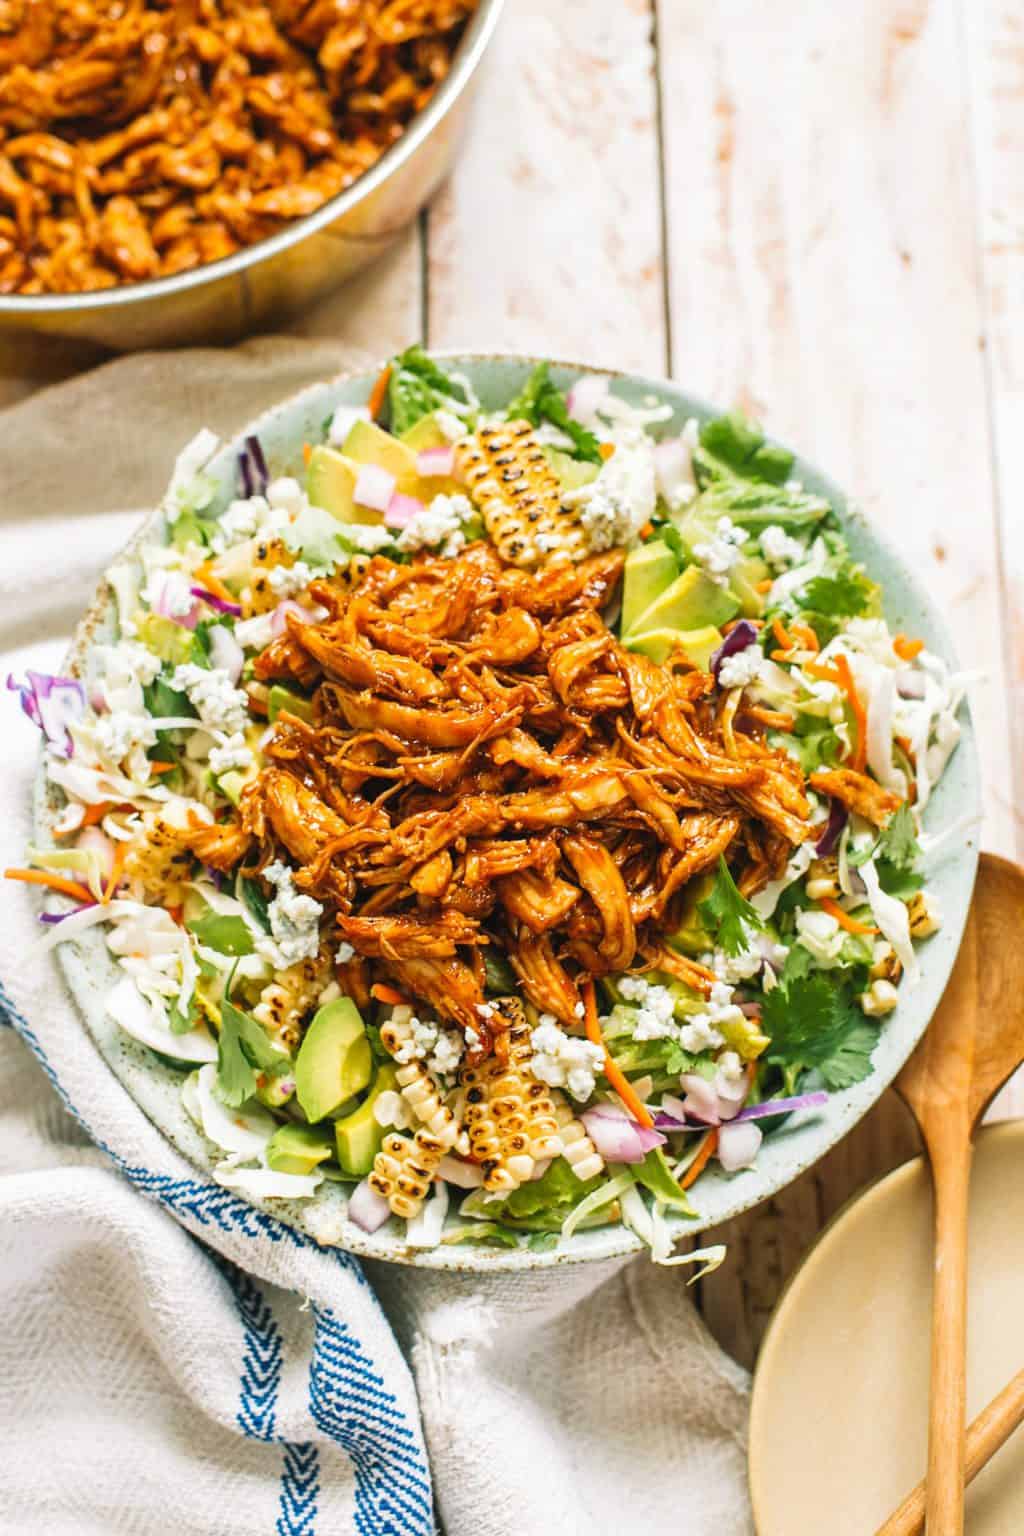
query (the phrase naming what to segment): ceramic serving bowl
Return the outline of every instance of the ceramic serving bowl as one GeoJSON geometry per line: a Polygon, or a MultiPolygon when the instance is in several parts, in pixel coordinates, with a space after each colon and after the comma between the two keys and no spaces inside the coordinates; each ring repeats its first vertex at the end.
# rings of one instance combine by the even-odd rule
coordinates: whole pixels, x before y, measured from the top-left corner
{"type": "MultiPolygon", "coordinates": [[[[730,1176],[714,1168],[704,1173],[693,1191],[697,1220],[676,1219],[673,1230],[682,1238],[724,1222],[775,1193],[819,1160],[874,1105],[922,1035],[943,992],[960,944],[976,871],[977,847],[970,837],[946,854],[928,878],[945,914],[942,930],[919,949],[923,977],[915,990],[902,989],[900,1004],[884,1025],[870,1077],[830,1099],[823,1109],[794,1118],[765,1140],[756,1167],[730,1176]]],[[[120,973],[96,928],[58,949],[66,980],[104,1061],[160,1130],[197,1167],[208,1172],[221,1154],[198,1132],[180,1102],[182,1074],[120,1031],[104,1011],[104,997],[120,973]]],[[[325,1182],[312,1200],[266,1202],[262,1208],[320,1241],[334,1243],[358,1254],[428,1268],[495,1273],[608,1259],[638,1250],[640,1242],[622,1226],[584,1230],[549,1252],[468,1247],[410,1248],[386,1227],[369,1236],[346,1219],[343,1186],[325,1182]]],[[[365,403],[375,374],[347,374],[310,388],[270,410],[223,447],[209,468],[223,506],[236,494],[236,457],[246,433],[259,434],[272,474],[302,474],[302,443],[321,439],[324,423],[338,405],[365,403]]],[[[906,566],[835,484],[811,465],[798,458],[794,472],[809,488],[826,496],[837,509],[853,553],[883,585],[885,613],[893,628],[923,637],[930,649],[953,663],[953,649],[940,613],[906,566]]],[[[963,737],[928,808],[927,825],[937,828],[974,811],[979,803],[978,767],[969,711],[962,711],[963,737]]],[[[535,358],[459,354],[449,360],[467,373],[486,408],[498,408],[522,386],[535,358]]],[[[664,431],[677,433],[691,415],[703,420],[720,412],[668,381],[608,373],[615,393],[632,402],[667,402],[673,414],[664,431]]],[[[105,581],[74,638],[67,670],[81,672],[90,647],[116,635],[113,596],[105,581]]],[[[45,841],[60,798],[40,774],[37,792],[37,831],[45,841]]],[[[603,372],[562,363],[553,368],[553,378],[564,389],[580,372],[603,372]]],[[[140,530],[139,539],[159,535],[160,518],[156,512],[140,530]]]]}

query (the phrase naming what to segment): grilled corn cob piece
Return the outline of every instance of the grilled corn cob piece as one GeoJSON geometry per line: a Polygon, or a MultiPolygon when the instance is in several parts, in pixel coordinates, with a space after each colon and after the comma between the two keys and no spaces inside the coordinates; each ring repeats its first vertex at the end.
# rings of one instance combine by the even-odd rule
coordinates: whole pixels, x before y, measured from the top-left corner
{"type": "Polygon", "coordinates": [[[302,1021],[320,997],[329,977],[329,959],[324,952],[316,957],[297,963],[280,972],[262,990],[258,1003],[251,1009],[251,1013],[274,1040],[291,1050],[299,1044],[302,1021]]]}
{"type": "Polygon", "coordinates": [[[274,588],[269,578],[269,572],[280,566],[290,566],[294,563],[294,557],[282,541],[277,539],[259,541],[252,559],[252,568],[254,572],[251,583],[240,595],[244,616],[248,617],[271,611],[280,601],[280,595],[274,588]]]}
{"type": "Polygon", "coordinates": [[[191,877],[192,855],[182,844],[182,831],[158,812],[149,810],[142,814],[140,827],[127,846],[124,868],[125,877],[131,882],[133,894],[148,904],[178,906],[183,903],[191,877]]]}
{"type": "Polygon", "coordinates": [[[941,927],[941,914],[936,901],[926,890],[920,890],[913,895],[907,904],[910,932],[913,937],[918,939],[930,936],[941,927]]]}
{"type": "MultiPolygon", "coordinates": [[[[463,1153],[468,1150],[468,1139],[452,1109],[444,1102],[435,1079],[419,1059],[414,1059],[397,1066],[396,1077],[402,1097],[416,1119],[444,1144],[446,1151],[454,1148],[463,1153]]],[[[381,1042],[391,1055],[397,1059],[403,1045],[412,1038],[412,1029],[409,1022],[400,1014],[383,1025],[381,1031],[381,1042]]]]}
{"type": "Polygon", "coordinates": [[[527,1122],[526,1129],[530,1153],[536,1161],[560,1155],[563,1150],[552,1095],[546,1084],[533,1077],[529,1070],[529,1062],[533,1053],[530,1029],[524,1006],[520,999],[511,996],[495,999],[493,1007],[509,1023],[506,1034],[509,1067],[518,1070],[523,1078],[524,1110],[527,1122]]]}
{"type": "Polygon", "coordinates": [[[393,1213],[409,1220],[419,1213],[436,1176],[438,1166],[446,1150],[443,1142],[422,1127],[412,1138],[395,1133],[387,1135],[374,1162],[373,1170],[368,1177],[369,1186],[387,1201],[393,1213]]]}
{"type": "Polygon", "coordinates": [[[479,1066],[464,1068],[460,1078],[466,1093],[465,1117],[471,1153],[481,1166],[485,1188],[490,1191],[514,1189],[532,1177],[535,1161],[528,1132],[530,1123],[526,1108],[528,1101],[528,1080],[518,1067],[490,1058],[479,1066]]]}
{"type": "Polygon", "coordinates": [[[530,424],[522,420],[481,428],[477,436],[463,440],[456,448],[456,464],[480,509],[490,538],[504,561],[526,568],[546,565],[554,553],[579,560],[588,552],[582,526],[576,512],[562,503],[560,484],[530,424]]]}
{"type": "Polygon", "coordinates": [[[562,1153],[571,1166],[578,1179],[584,1181],[603,1171],[605,1164],[581,1122],[576,1117],[568,1102],[560,1095],[555,1095],[555,1112],[562,1145],[562,1153]]]}

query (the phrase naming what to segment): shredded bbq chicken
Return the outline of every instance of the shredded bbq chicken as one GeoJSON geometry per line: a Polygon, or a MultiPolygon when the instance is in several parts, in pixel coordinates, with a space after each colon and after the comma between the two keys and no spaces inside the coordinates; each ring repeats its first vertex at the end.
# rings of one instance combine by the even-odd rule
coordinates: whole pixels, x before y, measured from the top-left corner
{"type": "Polygon", "coordinates": [[[809,806],[799,765],[767,744],[760,724],[722,729],[723,694],[679,653],[664,668],[624,649],[601,617],[622,573],[623,554],[615,551],[527,576],[481,542],[453,560],[424,556],[407,565],[375,557],[355,590],[334,581],[315,581],[311,592],[329,616],[313,625],[289,614],[287,644],[276,641],[256,661],[257,678],[294,680],[297,660],[314,686],[312,723],[283,712],[265,749],[266,766],[243,793],[236,847],[257,846],[260,864],[281,855],[297,866],[296,885],[327,905],[338,942],[348,944],[373,978],[388,983],[467,1031],[473,1060],[502,1047],[503,1017],[484,1002],[486,956],[507,958],[530,1003],[576,1029],[582,1011],[578,977],[647,968],[664,960],[706,994],[711,974],[663,945],[680,921],[688,883],[725,857],[748,892],[781,873],[792,849],[809,835],[809,806]]]}

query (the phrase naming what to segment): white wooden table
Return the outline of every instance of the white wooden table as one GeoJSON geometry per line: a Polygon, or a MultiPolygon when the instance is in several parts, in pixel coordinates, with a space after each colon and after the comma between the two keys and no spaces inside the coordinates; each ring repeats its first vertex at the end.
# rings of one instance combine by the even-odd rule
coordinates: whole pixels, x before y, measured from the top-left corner
{"type": "MultiPolygon", "coordinates": [[[[486,70],[471,141],[449,185],[386,260],[292,330],[331,331],[381,356],[420,336],[435,347],[508,348],[673,376],[723,406],[738,402],[847,486],[887,531],[946,609],[964,664],[986,674],[973,699],[987,789],[984,845],[1024,857],[1024,130],[1024,12],[1008,0],[618,0],[511,0],[486,70]]],[[[701,1302],[712,1327],[738,1357],[749,1363],[782,1283],[820,1224],[856,1188],[915,1149],[902,1109],[890,1098],[815,1171],[728,1230],[732,1260],[703,1286],[701,1302]]],[[[29,386],[10,375],[0,386],[7,399],[29,386]]],[[[1024,1113],[1024,1092],[1002,1102],[1024,1113]]]]}

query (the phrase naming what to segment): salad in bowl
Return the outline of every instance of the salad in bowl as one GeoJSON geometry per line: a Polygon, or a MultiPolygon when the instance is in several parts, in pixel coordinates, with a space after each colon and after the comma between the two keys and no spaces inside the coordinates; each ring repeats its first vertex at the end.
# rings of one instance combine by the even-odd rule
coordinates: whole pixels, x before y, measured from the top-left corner
{"type": "Polygon", "coordinates": [[[46,887],[43,947],[60,946],[74,984],[75,953],[105,944],[105,982],[90,1023],[137,1081],[146,1061],[162,1085],[149,1110],[179,1123],[220,1184],[304,1224],[322,1240],[392,1256],[566,1254],[647,1245],[658,1262],[685,1262],[674,1242],[791,1177],[771,1149],[820,1122],[834,1140],[890,1078],[928,1019],[906,996],[936,1000],[952,960],[933,878],[936,849],[963,834],[964,816],[930,817],[964,729],[964,680],[933,644],[887,621],[877,571],[859,555],[857,522],[742,415],[687,411],[671,391],[542,364],[475,367],[409,348],[372,381],[316,389],[227,449],[204,430],[181,453],[159,515],[108,573],[106,592],[65,676],[8,680],[45,739],[42,829],[25,868],[8,874],[46,887]]]}

